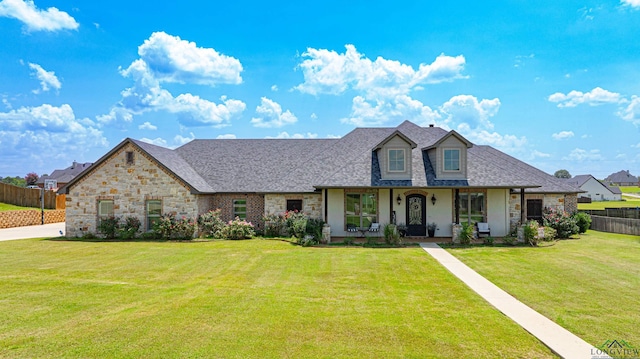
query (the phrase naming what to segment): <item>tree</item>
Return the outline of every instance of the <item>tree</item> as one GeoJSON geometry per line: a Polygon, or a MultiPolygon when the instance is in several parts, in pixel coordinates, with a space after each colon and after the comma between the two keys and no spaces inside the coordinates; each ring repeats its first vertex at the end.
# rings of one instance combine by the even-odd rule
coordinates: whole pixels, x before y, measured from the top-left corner
{"type": "Polygon", "coordinates": [[[566,170],[565,169],[561,169],[557,171],[554,174],[555,177],[560,178],[567,179],[572,178],[571,174],[566,170]]]}
{"type": "Polygon", "coordinates": [[[3,183],[11,184],[20,187],[25,187],[26,185],[26,181],[22,178],[18,176],[14,177],[4,177],[2,180],[3,183]]]}
{"type": "Polygon", "coordinates": [[[32,172],[31,172],[27,174],[24,179],[25,179],[26,185],[35,185],[39,178],[39,177],[36,173],[32,172]]]}

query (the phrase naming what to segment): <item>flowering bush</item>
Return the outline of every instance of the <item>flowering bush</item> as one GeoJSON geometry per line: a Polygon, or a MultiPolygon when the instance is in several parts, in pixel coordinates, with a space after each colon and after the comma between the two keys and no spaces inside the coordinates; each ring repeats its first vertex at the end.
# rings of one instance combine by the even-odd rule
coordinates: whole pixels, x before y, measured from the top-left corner
{"type": "Polygon", "coordinates": [[[301,212],[295,211],[287,211],[284,216],[285,221],[285,225],[288,230],[290,236],[293,236],[299,239],[302,239],[306,233],[306,229],[308,220],[308,216],[301,212]]]}
{"type": "Polygon", "coordinates": [[[127,240],[128,239],[134,239],[141,225],[140,221],[137,217],[129,216],[125,218],[124,223],[120,224],[119,229],[119,238],[127,240]]]}
{"type": "Polygon", "coordinates": [[[221,209],[217,209],[215,210],[211,210],[203,214],[198,217],[198,222],[199,230],[205,237],[216,238],[223,238],[223,231],[227,224],[220,218],[221,209]]]}
{"type": "Polygon", "coordinates": [[[165,214],[154,224],[153,231],[158,238],[188,240],[192,239],[196,229],[196,222],[191,219],[183,217],[180,219],[176,219],[174,214],[165,214]]]}
{"type": "Polygon", "coordinates": [[[562,212],[549,208],[545,208],[543,212],[543,222],[545,226],[548,226],[556,230],[558,238],[568,238],[572,235],[579,233],[579,228],[577,224],[577,220],[564,211],[562,212]]]}
{"type": "Polygon", "coordinates": [[[250,238],[255,235],[254,227],[252,223],[242,220],[237,216],[233,221],[229,221],[222,231],[222,237],[226,239],[235,240],[250,238]]]}
{"type": "Polygon", "coordinates": [[[265,236],[270,237],[276,237],[281,236],[283,231],[285,227],[285,220],[283,215],[278,215],[273,214],[262,217],[265,224],[265,236]]]}
{"type": "Polygon", "coordinates": [[[100,219],[98,226],[98,232],[102,234],[106,238],[111,239],[116,238],[118,232],[119,224],[119,217],[110,216],[112,217],[104,218],[100,219]]]}

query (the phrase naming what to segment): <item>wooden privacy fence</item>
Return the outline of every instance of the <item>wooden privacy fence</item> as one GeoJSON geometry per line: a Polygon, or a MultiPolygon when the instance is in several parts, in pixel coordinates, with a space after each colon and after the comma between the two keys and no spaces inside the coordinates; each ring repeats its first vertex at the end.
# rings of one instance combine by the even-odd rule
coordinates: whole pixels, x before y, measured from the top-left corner
{"type": "Polygon", "coordinates": [[[635,235],[640,236],[640,219],[609,217],[600,216],[592,215],[591,218],[592,218],[591,229],[599,231],[624,234],[635,235]]]}
{"type": "Polygon", "coordinates": [[[624,218],[636,219],[640,219],[640,208],[607,208],[603,210],[581,210],[581,212],[585,212],[593,216],[613,217],[624,218]]]}
{"type": "MultiPolygon", "coordinates": [[[[0,183],[0,202],[8,204],[12,204],[17,206],[41,208],[40,197],[41,190],[35,189],[25,188],[3,183],[0,183]]],[[[54,191],[45,191],[44,205],[45,209],[62,209],[66,207],[58,208],[57,205],[58,197],[54,191]]],[[[62,199],[62,204],[64,207],[64,199],[62,199]]]]}

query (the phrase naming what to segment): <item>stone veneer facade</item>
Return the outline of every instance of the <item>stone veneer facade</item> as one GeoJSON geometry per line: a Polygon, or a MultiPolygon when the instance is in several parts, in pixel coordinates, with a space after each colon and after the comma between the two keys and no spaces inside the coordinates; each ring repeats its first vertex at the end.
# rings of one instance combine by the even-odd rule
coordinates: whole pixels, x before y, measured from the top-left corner
{"type": "Polygon", "coordinates": [[[322,193],[304,193],[302,194],[264,194],[264,213],[268,215],[275,214],[280,214],[286,212],[286,204],[287,200],[302,200],[302,212],[308,214],[310,218],[315,218],[322,219],[322,193]]]}
{"type": "MultiPolygon", "coordinates": [[[[525,206],[528,199],[543,199],[543,208],[552,208],[561,211],[565,211],[569,213],[573,213],[577,211],[577,194],[525,194],[525,206]]],[[[510,196],[509,206],[510,224],[512,230],[517,226],[521,219],[520,216],[520,193],[511,193],[510,196]]],[[[526,207],[525,208],[525,217],[527,216],[526,207]]]]}
{"type": "Polygon", "coordinates": [[[118,217],[135,216],[142,222],[141,230],[146,230],[146,200],[162,200],[162,213],[174,213],[178,217],[182,216],[192,218],[207,210],[206,206],[209,202],[202,196],[192,194],[189,187],[180,180],[166,171],[132,145],[127,144],[104,161],[71,187],[66,199],[66,236],[71,237],[81,236],[87,232],[95,233],[98,215],[97,210],[98,200],[105,199],[114,201],[114,215],[118,217]],[[134,152],[134,163],[127,164],[126,152],[134,152]]]}

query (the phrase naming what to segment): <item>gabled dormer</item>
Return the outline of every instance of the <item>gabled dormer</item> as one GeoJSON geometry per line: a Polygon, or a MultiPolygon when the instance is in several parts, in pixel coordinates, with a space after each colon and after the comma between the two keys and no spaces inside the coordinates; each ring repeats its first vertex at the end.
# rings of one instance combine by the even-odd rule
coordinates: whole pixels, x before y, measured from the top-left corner
{"type": "Polygon", "coordinates": [[[437,179],[467,179],[467,149],[471,148],[473,144],[455,131],[452,130],[432,145],[424,148],[421,150],[426,151],[434,171],[437,179]]]}
{"type": "Polygon", "coordinates": [[[395,131],[390,135],[372,149],[376,152],[379,163],[381,178],[383,180],[410,180],[412,177],[412,150],[418,145],[399,131],[395,131]]]}

